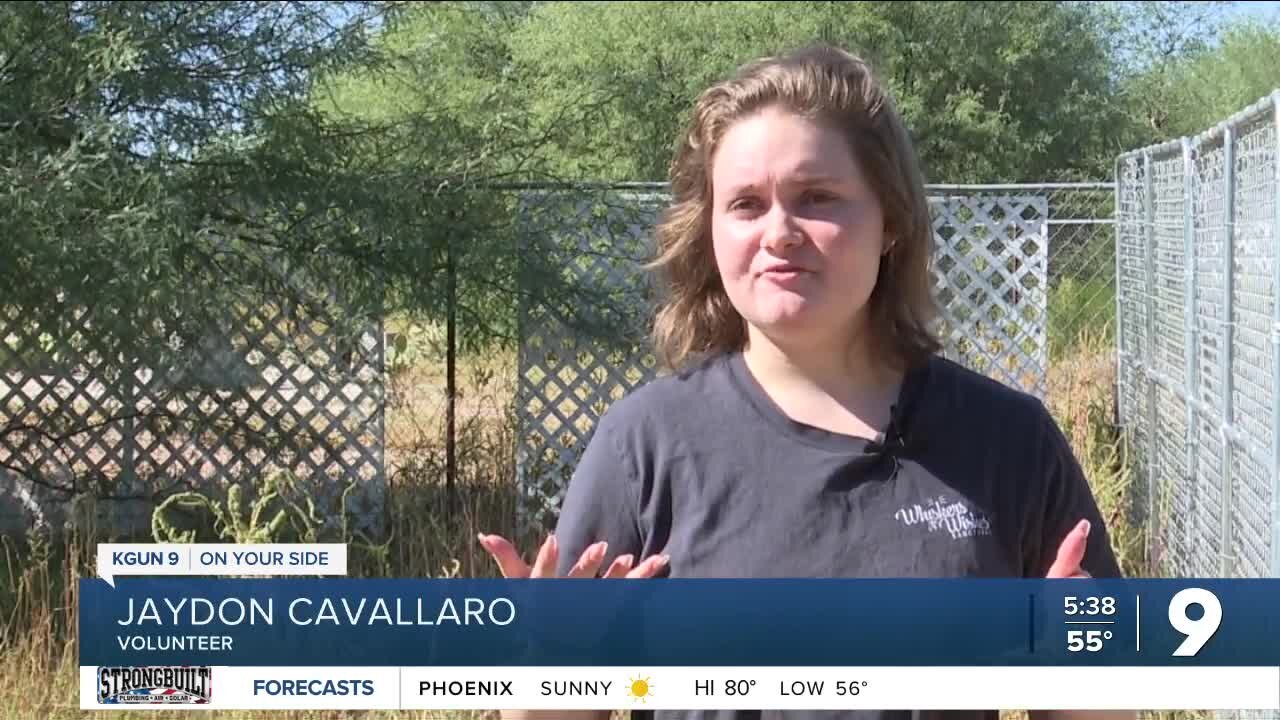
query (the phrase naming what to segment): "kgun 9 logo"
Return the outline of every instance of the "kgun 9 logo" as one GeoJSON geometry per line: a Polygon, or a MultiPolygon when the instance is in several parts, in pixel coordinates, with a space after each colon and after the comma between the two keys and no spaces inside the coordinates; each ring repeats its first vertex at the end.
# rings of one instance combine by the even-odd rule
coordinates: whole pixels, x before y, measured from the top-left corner
{"type": "Polygon", "coordinates": [[[1194,657],[1213,636],[1220,626],[1222,617],[1222,607],[1217,597],[1210,591],[1200,588],[1188,588],[1180,591],[1171,599],[1168,611],[1168,618],[1171,625],[1186,637],[1174,652],[1173,656],[1184,657],[1194,657]],[[1203,611],[1202,617],[1192,619],[1189,615],[1188,609],[1193,605],[1199,605],[1203,611]]]}

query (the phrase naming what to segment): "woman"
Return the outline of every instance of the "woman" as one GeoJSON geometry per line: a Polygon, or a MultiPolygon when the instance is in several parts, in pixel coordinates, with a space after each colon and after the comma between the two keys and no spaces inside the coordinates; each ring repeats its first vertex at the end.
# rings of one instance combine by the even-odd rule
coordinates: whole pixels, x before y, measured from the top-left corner
{"type": "MultiPolygon", "coordinates": [[[[558,526],[529,567],[505,538],[480,538],[507,577],[1013,577],[1118,576],[1119,570],[1093,496],[1065,438],[1040,402],[943,359],[930,327],[935,315],[930,282],[931,220],[916,159],[903,121],[865,63],[841,50],[820,47],[753,63],[701,94],[672,168],[673,203],[657,229],[658,259],[670,292],[654,323],[656,348],[674,372],[616,402],[602,418],[568,488],[558,526]]],[[[787,717],[935,717],[909,713],[796,713],[787,717]]],[[[662,717],[762,717],[759,713],[658,714],[662,717]]],[[[963,713],[946,717],[995,718],[995,713],[963,713]]]]}

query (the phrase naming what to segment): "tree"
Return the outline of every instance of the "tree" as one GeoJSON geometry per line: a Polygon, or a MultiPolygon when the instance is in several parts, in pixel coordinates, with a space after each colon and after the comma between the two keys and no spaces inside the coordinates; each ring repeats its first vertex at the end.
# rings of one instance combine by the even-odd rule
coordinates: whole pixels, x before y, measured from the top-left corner
{"type": "Polygon", "coordinates": [[[698,90],[749,59],[821,40],[836,43],[871,59],[898,100],[919,145],[928,176],[935,182],[1045,180],[1073,173],[1092,174],[1105,167],[1097,146],[1114,115],[1106,101],[1112,90],[1108,49],[1101,32],[1101,15],[1090,5],[1063,3],[970,2],[966,3],[656,3],[641,4],[551,3],[537,5],[510,42],[514,57],[531,79],[531,108],[544,115],[573,102],[584,87],[601,107],[600,122],[564,146],[561,160],[567,172],[618,180],[664,180],[677,131],[698,90]]]}
{"type": "Polygon", "coordinates": [[[138,417],[173,419],[164,402],[144,409],[131,402],[141,367],[160,368],[163,382],[178,386],[195,380],[230,317],[270,305],[300,308],[317,302],[316,286],[349,301],[352,315],[329,313],[329,321],[359,323],[369,305],[370,275],[340,272],[369,251],[375,241],[331,202],[328,227],[303,229],[299,209],[364,185],[349,175],[340,149],[359,129],[320,122],[304,105],[311,74],[333,64],[368,62],[364,34],[390,15],[378,5],[355,3],[340,7],[294,3],[81,3],[43,2],[0,6],[0,237],[0,321],[19,330],[0,339],[0,370],[9,389],[15,379],[52,375],[87,393],[77,404],[51,391],[39,417],[0,407],[0,442],[19,451],[0,455],[0,465],[69,497],[87,491],[105,497],[130,495],[107,479],[46,472],[48,464],[80,433],[138,417]],[[297,282],[291,270],[315,270],[317,285],[297,282]]]}
{"type": "Polygon", "coordinates": [[[1162,140],[1183,135],[1192,136],[1207,130],[1280,88],[1280,28],[1253,21],[1247,21],[1227,26],[1219,43],[1185,56],[1162,71],[1157,81],[1163,85],[1159,94],[1149,100],[1150,116],[1161,118],[1157,139],[1162,140]]]}
{"type": "Polygon", "coordinates": [[[373,6],[348,6],[343,13],[300,3],[185,4],[153,3],[13,3],[0,9],[0,230],[8,240],[0,249],[0,286],[7,288],[3,302],[33,324],[64,340],[73,334],[76,309],[91,311],[97,349],[105,359],[127,365],[158,340],[149,319],[164,307],[169,327],[159,338],[194,339],[217,321],[217,312],[250,291],[281,292],[264,284],[273,275],[249,249],[331,248],[322,254],[336,259],[357,257],[370,246],[368,236],[336,223],[323,238],[312,228],[305,240],[287,210],[341,182],[356,188],[333,155],[356,129],[318,122],[302,103],[311,72],[362,57],[363,35],[380,12],[373,6]]]}
{"type": "Polygon", "coordinates": [[[612,235],[623,222],[606,222],[605,216],[627,211],[605,191],[580,186],[585,177],[564,160],[575,140],[599,125],[605,105],[586,90],[562,89],[555,104],[535,113],[537,71],[517,63],[510,41],[528,21],[536,3],[439,2],[412,6],[374,43],[386,61],[374,71],[352,70],[329,75],[314,96],[317,107],[328,116],[409,129],[427,122],[432,130],[405,135],[396,154],[383,159],[389,166],[433,176],[441,168],[452,168],[453,181],[430,190],[448,198],[449,210],[429,216],[434,226],[412,236],[412,243],[428,239],[454,269],[458,282],[447,298],[423,276],[399,289],[409,307],[431,306],[437,319],[444,313],[443,302],[453,302],[462,316],[462,347],[470,350],[514,339],[518,305],[546,305],[584,331],[600,331],[625,311],[615,306],[627,298],[576,281],[565,265],[575,259],[556,238],[589,227],[605,230],[597,249],[608,252],[612,235]],[[573,191],[554,198],[537,199],[540,190],[559,185],[573,186],[573,191]],[[529,226],[545,219],[556,228],[533,234],[529,226]],[[586,308],[604,308],[603,316],[586,322],[586,308]]]}
{"type": "MultiPolygon", "coordinates": [[[[444,317],[450,267],[482,287],[510,276],[510,254],[508,226],[490,212],[500,202],[470,189],[537,170],[541,135],[520,111],[510,80],[502,81],[501,37],[471,34],[471,59],[492,59],[492,65],[476,64],[475,95],[459,104],[419,103],[407,112],[351,113],[325,98],[344,82],[388,82],[416,51],[373,41],[414,20],[414,6],[397,3],[326,3],[38,2],[0,5],[0,238],[0,318],[23,325],[16,337],[0,337],[0,371],[32,374],[47,364],[92,365],[109,398],[91,417],[67,414],[67,424],[0,415],[0,439],[38,436],[38,445],[58,444],[88,423],[111,423],[140,413],[128,400],[138,366],[151,367],[167,383],[181,385],[220,352],[243,355],[249,348],[224,343],[228,326],[267,311],[323,326],[329,359],[340,373],[343,357],[359,350],[345,342],[369,320],[402,308],[431,317],[444,317]],[[452,254],[461,239],[469,253],[452,254]]],[[[305,342],[249,323],[274,352],[299,350],[305,342]]],[[[41,479],[34,459],[4,455],[6,468],[41,479]]],[[[419,90],[439,86],[443,75],[418,74],[419,90]]],[[[56,489],[70,495],[87,489],[75,477],[56,489]]],[[[164,403],[144,411],[151,417],[165,415],[164,403]]],[[[94,488],[109,497],[113,487],[94,488]]]]}
{"type": "Polygon", "coordinates": [[[1184,80],[1178,77],[1178,67],[1191,58],[1202,56],[1210,51],[1222,31],[1226,10],[1236,3],[1216,1],[1189,3],[1170,0],[1152,2],[1126,2],[1100,5],[1100,11],[1113,58],[1112,71],[1119,87],[1114,105],[1124,108],[1128,121],[1111,127],[1108,136],[1108,150],[1114,154],[1144,145],[1168,140],[1178,134],[1172,127],[1170,115],[1173,100],[1184,80]]]}

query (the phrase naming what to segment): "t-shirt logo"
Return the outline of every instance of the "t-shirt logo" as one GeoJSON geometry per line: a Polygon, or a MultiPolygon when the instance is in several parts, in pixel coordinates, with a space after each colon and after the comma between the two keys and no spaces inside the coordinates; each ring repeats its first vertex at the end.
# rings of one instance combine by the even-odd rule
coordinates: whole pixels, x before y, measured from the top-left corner
{"type": "Polygon", "coordinates": [[[925,523],[929,532],[946,531],[953,540],[991,534],[990,522],[986,515],[969,507],[963,500],[951,501],[946,495],[940,495],[922,505],[918,503],[898,509],[894,514],[895,518],[908,527],[925,523]]]}

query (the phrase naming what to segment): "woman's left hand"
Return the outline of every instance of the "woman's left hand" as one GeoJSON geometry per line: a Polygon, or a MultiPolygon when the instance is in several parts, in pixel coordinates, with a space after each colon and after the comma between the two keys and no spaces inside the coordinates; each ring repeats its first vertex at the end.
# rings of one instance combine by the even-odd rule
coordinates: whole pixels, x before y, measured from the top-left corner
{"type": "Polygon", "coordinates": [[[1046,578],[1089,578],[1092,576],[1081,567],[1085,554],[1090,527],[1089,521],[1082,519],[1063,541],[1058,550],[1055,561],[1047,573],[1046,578]]]}

